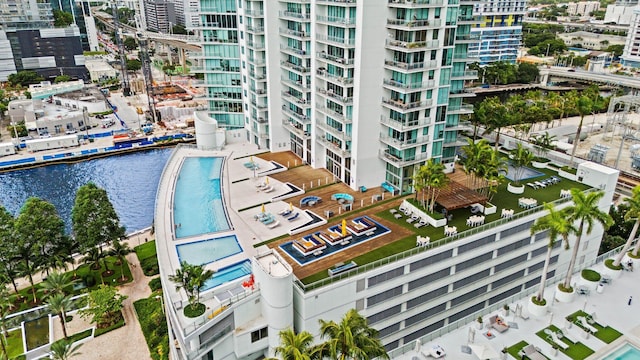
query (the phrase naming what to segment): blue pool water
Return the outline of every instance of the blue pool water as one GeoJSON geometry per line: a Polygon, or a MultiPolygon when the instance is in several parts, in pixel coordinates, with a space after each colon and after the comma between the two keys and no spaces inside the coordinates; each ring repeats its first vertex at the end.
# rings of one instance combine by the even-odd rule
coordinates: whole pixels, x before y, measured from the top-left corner
{"type": "Polygon", "coordinates": [[[222,231],[229,230],[230,226],[227,219],[226,212],[222,198],[222,192],[220,179],[222,170],[223,158],[219,157],[187,157],[181,167],[174,194],[174,224],[176,224],[176,237],[181,238],[222,231]]]}
{"type": "MultiPolygon", "coordinates": [[[[521,169],[522,176],[520,180],[525,180],[533,178],[540,177],[545,175],[544,173],[530,168],[528,167],[523,167],[525,168],[521,169]]],[[[508,169],[506,174],[504,174],[506,178],[512,181],[515,181],[515,169],[509,162],[508,167],[508,169]]]]}
{"type": "Polygon", "coordinates": [[[30,169],[0,173],[0,202],[12,215],[17,215],[29,196],[39,197],[53,204],[65,223],[67,233],[71,233],[71,212],[78,188],[91,181],[105,190],[127,232],[131,232],[151,226],[153,222],[156,192],[161,173],[173,149],[166,148],[141,151],[66,164],[49,165],[30,169]]]}
{"type": "Polygon", "coordinates": [[[245,261],[223,268],[216,272],[210,280],[206,282],[202,290],[203,291],[213,288],[225,283],[251,274],[251,264],[249,260],[245,260],[245,261]]]}
{"type": "Polygon", "coordinates": [[[606,356],[603,360],[640,360],[640,350],[634,346],[628,343],[627,343],[616,350],[612,353],[606,356]]]}
{"type": "Polygon", "coordinates": [[[242,252],[242,248],[239,244],[235,235],[231,235],[223,237],[204,240],[190,243],[182,244],[176,246],[177,251],[180,262],[185,261],[190,264],[200,265],[204,265],[242,252]]]}

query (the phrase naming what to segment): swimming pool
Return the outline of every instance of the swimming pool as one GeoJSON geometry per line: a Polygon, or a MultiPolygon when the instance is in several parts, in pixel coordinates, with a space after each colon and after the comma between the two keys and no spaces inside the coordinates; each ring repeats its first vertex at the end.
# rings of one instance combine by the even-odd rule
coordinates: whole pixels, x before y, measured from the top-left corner
{"type": "MultiPolygon", "coordinates": [[[[524,180],[538,177],[546,175],[545,173],[532,169],[528,167],[523,167],[521,170],[521,179],[519,180],[524,180]]],[[[507,172],[502,174],[511,181],[515,181],[515,169],[511,163],[508,163],[507,166],[508,167],[507,172]]]]}
{"type": "Polygon", "coordinates": [[[241,262],[221,269],[216,272],[212,278],[207,281],[201,291],[205,291],[218,286],[225,283],[251,274],[251,264],[249,260],[246,260],[241,262]]]}
{"type": "Polygon", "coordinates": [[[174,194],[174,221],[177,238],[181,238],[229,230],[230,228],[222,198],[222,192],[220,179],[222,171],[223,157],[187,157],[181,166],[174,194]]]}
{"type": "Polygon", "coordinates": [[[180,262],[185,261],[190,264],[203,265],[240,253],[242,250],[235,235],[231,235],[223,237],[209,239],[177,245],[176,248],[180,262]]]}
{"type": "Polygon", "coordinates": [[[627,343],[622,346],[602,359],[605,360],[640,360],[640,349],[634,346],[629,343],[627,343]]]}

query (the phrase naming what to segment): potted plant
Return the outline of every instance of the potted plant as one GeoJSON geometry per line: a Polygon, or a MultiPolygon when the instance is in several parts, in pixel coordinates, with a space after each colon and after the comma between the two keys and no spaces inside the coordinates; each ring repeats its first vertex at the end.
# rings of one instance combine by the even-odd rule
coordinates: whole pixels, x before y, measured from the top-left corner
{"type": "Polygon", "coordinates": [[[531,164],[534,157],[530,150],[524,147],[523,147],[521,143],[517,143],[516,148],[510,152],[510,161],[514,171],[513,177],[514,183],[509,183],[507,187],[508,191],[515,194],[520,194],[524,193],[525,186],[520,183],[525,167],[531,164]]]}
{"type": "Polygon", "coordinates": [[[504,317],[509,316],[510,311],[509,311],[510,309],[508,304],[505,304],[503,307],[504,313],[504,317]]]}
{"type": "Polygon", "coordinates": [[[478,330],[482,330],[483,319],[482,316],[479,316],[477,319],[476,327],[478,330]]]}
{"type": "Polygon", "coordinates": [[[559,283],[555,294],[556,299],[560,302],[565,303],[569,303],[573,301],[575,293],[575,289],[572,286],[566,287],[563,283],[559,283]]]}
{"type": "Polygon", "coordinates": [[[598,284],[601,278],[601,277],[600,273],[594,270],[588,269],[584,269],[581,273],[582,284],[583,284],[588,288],[595,291],[598,284]]]}
{"type": "Polygon", "coordinates": [[[505,345],[505,348],[504,346],[501,352],[502,353],[501,355],[501,359],[507,359],[508,349],[505,345]]]}

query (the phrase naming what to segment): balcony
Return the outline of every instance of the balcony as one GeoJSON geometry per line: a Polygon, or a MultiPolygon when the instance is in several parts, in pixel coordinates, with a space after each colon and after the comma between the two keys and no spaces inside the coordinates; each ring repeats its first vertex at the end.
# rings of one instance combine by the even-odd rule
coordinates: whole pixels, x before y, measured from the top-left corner
{"type": "Polygon", "coordinates": [[[387,27],[390,28],[408,31],[417,30],[423,30],[429,28],[436,28],[441,26],[441,19],[423,20],[417,20],[395,19],[387,19],[387,27]]]}
{"type": "Polygon", "coordinates": [[[444,4],[444,0],[388,0],[388,4],[394,7],[407,8],[421,8],[431,6],[440,6],[444,4]]]}
{"type": "Polygon", "coordinates": [[[348,97],[335,94],[331,90],[327,90],[323,88],[316,88],[317,91],[322,95],[330,98],[335,101],[336,101],[341,104],[346,106],[352,104],[353,100],[353,97],[348,97]]]}
{"type": "Polygon", "coordinates": [[[257,73],[254,71],[249,71],[249,75],[255,79],[256,79],[260,81],[266,81],[266,74],[262,73],[257,73]]]}
{"type": "Polygon", "coordinates": [[[296,119],[300,122],[304,124],[309,124],[310,122],[310,118],[303,114],[295,112],[284,105],[283,104],[282,110],[284,114],[291,116],[296,119]]]}
{"type": "Polygon", "coordinates": [[[267,94],[266,89],[260,88],[250,87],[250,90],[258,95],[265,95],[267,94]]]}
{"type": "Polygon", "coordinates": [[[284,11],[280,11],[279,14],[280,18],[293,20],[300,21],[305,21],[305,22],[310,20],[310,14],[305,14],[298,12],[284,11]]]}
{"type": "Polygon", "coordinates": [[[386,135],[380,134],[379,140],[384,143],[397,149],[402,150],[413,147],[422,145],[431,142],[431,139],[427,136],[423,136],[413,139],[403,140],[391,137],[386,135]]]}
{"type": "Polygon", "coordinates": [[[411,156],[404,159],[400,157],[393,155],[387,150],[380,149],[379,152],[379,158],[392,165],[399,168],[419,162],[430,158],[429,154],[423,153],[411,156]]]}
{"type": "Polygon", "coordinates": [[[220,13],[225,14],[228,12],[232,13],[236,13],[236,11],[232,9],[220,8],[221,7],[211,6],[201,6],[198,11],[198,12],[203,13],[220,13]]]}
{"type": "Polygon", "coordinates": [[[228,44],[237,44],[239,40],[235,39],[222,39],[215,37],[204,37],[203,39],[203,43],[209,43],[228,44]]]}
{"type": "Polygon", "coordinates": [[[383,84],[388,88],[398,91],[411,91],[411,92],[419,90],[424,90],[432,88],[436,85],[434,80],[425,81],[420,83],[410,83],[406,84],[395,80],[389,79],[383,79],[383,84]]]}
{"type": "Polygon", "coordinates": [[[262,26],[250,26],[248,24],[246,28],[247,32],[252,33],[257,35],[260,34],[264,34],[264,27],[262,26]]]}
{"type": "Polygon", "coordinates": [[[343,85],[352,85],[353,83],[353,78],[342,77],[332,74],[329,73],[325,70],[317,70],[316,73],[317,75],[326,80],[339,83],[343,85]]]}
{"type": "Polygon", "coordinates": [[[326,115],[330,116],[332,119],[340,121],[346,124],[352,123],[352,120],[347,118],[345,115],[333,109],[327,107],[319,103],[316,103],[316,109],[326,115]]]}
{"type": "Polygon", "coordinates": [[[268,106],[268,105],[263,103],[259,103],[255,100],[252,99],[250,102],[251,102],[251,104],[258,108],[262,110],[267,108],[268,106]]]}
{"type": "Polygon", "coordinates": [[[280,64],[285,67],[301,73],[306,73],[310,72],[310,69],[296,64],[292,63],[288,61],[281,61],[280,64]]]}
{"type": "Polygon", "coordinates": [[[464,105],[456,106],[449,106],[447,109],[447,114],[452,115],[459,114],[457,115],[468,114],[473,114],[474,110],[473,105],[467,104],[462,104],[464,105]]]}
{"type": "Polygon", "coordinates": [[[316,38],[319,41],[327,43],[333,45],[344,46],[353,47],[355,44],[355,39],[349,39],[332,36],[322,35],[317,35],[316,38]]]}
{"type": "Polygon", "coordinates": [[[319,4],[328,4],[338,6],[355,6],[356,2],[356,0],[317,0],[316,3],[319,4]]]}
{"type": "Polygon", "coordinates": [[[307,58],[311,57],[310,56],[305,50],[300,49],[287,46],[288,45],[281,44],[280,47],[281,51],[296,56],[301,56],[307,58]]]}
{"type": "Polygon", "coordinates": [[[249,56],[248,58],[249,62],[250,62],[255,65],[265,65],[265,59],[261,57],[259,57],[249,56]]]}
{"type": "Polygon", "coordinates": [[[480,22],[478,18],[477,20],[473,15],[460,15],[459,17],[458,15],[457,24],[460,25],[472,25],[480,22]]]}
{"type": "Polygon", "coordinates": [[[430,118],[422,118],[417,121],[413,121],[411,122],[393,119],[381,115],[380,120],[381,124],[391,128],[402,132],[416,129],[421,128],[430,124],[430,118]]]}
{"type": "Polygon", "coordinates": [[[472,63],[478,61],[478,58],[469,56],[468,54],[454,54],[453,59],[454,62],[461,62],[472,63]]]}
{"type": "Polygon", "coordinates": [[[468,89],[463,89],[459,90],[451,90],[449,94],[449,98],[453,98],[470,97],[475,97],[476,95],[475,93],[468,89]]]}
{"type": "Polygon", "coordinates": [[[284,36],[296,38],[303,40],[308,39],[310,38],[310,34],[303,31],[297,31],[292,29],[284,28],[279,28],[279,33],[284,36]]]}
{"type": "Polygon", "coordinates": [[[400,51],[409,50],[415,51],[427,49],[439,49],[439,44],[438,40],[434,40],[413,42],[407,42],[395,40],[386,40],[386,47],[393,50],[402,50],[400,51]]]}
{"type": "Polygon", "coordinates": [[[263,17],[264,15],[264,11],[259,9],[255,10],[252,10],[248,9],[250,10],[245,10],[245,15],[253,17],[263,17]]]}
{"type": "Polygon", "coordinates": [[[303,81],[301,80],[292,80],[288,78],[284,77],[281,77],[281,81],[286,85],[291,86],[297,90],[303,93],[305,93],[309,91],[309,89],[305,87],[303,81]]]}
{"type": "Polygon", "coordinates": [[[412,111],[421,110],[428,107],[432,105],[433,101],[431,98],[426,100],[406,103],[402,100],[389,99],[383,98],[382,101],[384,105],[394,110],[405,111],[410,110],[412,111]]]}
{"type": "Polygon", "coordinates": [[[295,122],[283,120],[282,123],[284,128],[290,132],[303,139],[308,139],[310,138],[310,134],[303,129],[303,127],[298,124],[295,123],[295,122]]]}
{"type": "Polygon", "coordinates": [[[430,60],[425,62],[413,63],[400,62],[400,61],[385,60],[385,66],[392,70],[399,70],[405,72],[412,72],[423,71],[427,69],[434,69],[438,67],[438,62],[435,60],[430,60]]]}
{"type": "Polygon", "coordinates": [[[468,70],[466,71],[456,72],[452,72],[451,75],[451,80],[474,80],[478,78],[478,72],[475,70],[468,70]]]}
{"type": "Polygon", "coordinates": [[[264,42],[253,41],[247,40],[246,43],[249,48],[253,48],[255,50],[263,50],[265,49],[265,45],[264,42]]]}
{"type": "Polygon", "coordinates": [[[464,35],[457,35],[455,39],[456,42],[461,44],[466,43],[475,43],[479,41],[481,37],[480,38],[480,34],[466,34],[464,35]]]}
{"type": "Polygon", "coordinates": [[[316,18],[319,23],[323,23],[336,26],[349,26],[347,27],[355,26],[355,18],[349,18],[329,16],[317,15],[316,18]]]}
{"type": "Polygon", "coordinates": [[[318,136],[316,137],[319,143],[323,145],[330,150],[336,153],[342,157],[350,157],[350,151],[348,150],[342,149],[341,146],[338,141],[330,141],[325,138],[325,136],[318,136]]]}
{"type": "MultiPolygon", "coordinates": [[[[278,0],[282,2],[293,3],[306,4],[310,3],[311,0],[278,0]]],[[[261,1],[263,0],[259,0],[257,1],[261,1]]]]}
{"type": "Polygon", "coordinates": [[[344,65],[353,66],[354,64],[354,60],[352,59],[345,59],[345,58],[332,55],[326,53],[326,52],[322,51],[322,52],[317,53],[317,57],[326,60],[330,61],[339,65],[344,65]]]}
{"type": "Polygon", "coordinates": [[[332,135],[332,137],[338,138],[343,141],[347,141],[351,140],[351,136],[350,136],[343,131],[340,130],[330,126],[327,124],[323,122],[317,122],[316,126],[322,130],[332,135]]]}
{"type": "Polygon", "coordinates": [[[311,104],[307,101],[304,99],[299,98],[287,91],[282,91],[281,93],[284,99],[304,109],[305,109],[309,108],[311,104]]]}

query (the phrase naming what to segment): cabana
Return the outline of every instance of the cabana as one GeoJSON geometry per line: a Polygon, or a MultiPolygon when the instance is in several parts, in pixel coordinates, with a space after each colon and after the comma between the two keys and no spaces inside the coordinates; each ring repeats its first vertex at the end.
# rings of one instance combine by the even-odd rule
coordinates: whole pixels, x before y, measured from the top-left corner
{"type": "Polygon", "coordinates": [[[451,181],[446,188],[441,191],[439,196],[436,202],[449,211],[455,210],[461,208],[465,208],[477,203],[485,203],[488,199],[487,197],[483,196],[477,192],[468,188],[460,183],[453,181],[451,181]]]}

